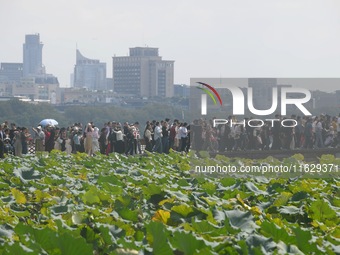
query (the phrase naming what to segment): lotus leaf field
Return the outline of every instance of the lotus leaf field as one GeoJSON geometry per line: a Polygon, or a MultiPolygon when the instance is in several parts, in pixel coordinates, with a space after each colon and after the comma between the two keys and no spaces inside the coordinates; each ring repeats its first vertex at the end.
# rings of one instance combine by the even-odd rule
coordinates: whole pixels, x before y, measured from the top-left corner
{"type": "MultiPolygon", "coordinates": [[[[339,178],[317,179],[295,178],[268,178],[263,176],[244,178],[219,177],[206,175],[194,176],[190,171],[190,156],[172,152],[167,155],[152,154],[128,157],[116,154],[105,156],[88,157],[84,154],[67,155],[53,150],[49,155],[27,156],[23,158],[9,157],[0,162],[0,254],[58,254],[62,255],[87,254],[263,254],[340,254],[340,203],[339,178]]],[[[319,160],[339,164],[339,159],[326,155],[319,160]]],[[[285,160],[292,161],[302,160],[302,154],[285,160]]],[[[233,160],[220,155],[216,160],[227,162],[233,160]]],[[[238,159],[246,164],[258,163],[248,159],[238,159]]],[[[207,161],[204,157],[196,160],[207,161]]]]}

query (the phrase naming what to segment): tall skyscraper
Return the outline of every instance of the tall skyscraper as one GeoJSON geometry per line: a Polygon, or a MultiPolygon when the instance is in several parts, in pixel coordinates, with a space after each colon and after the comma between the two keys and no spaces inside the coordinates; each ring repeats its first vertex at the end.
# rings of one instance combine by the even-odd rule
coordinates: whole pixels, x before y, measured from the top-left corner
{"type": "Polygon", "coordinates": [[[74,68],[74,87],[85,88],[95,90],[106,90],[106,63],[103,63],[98,60],[94,59],[90,59],[83,56],[77,48],[76,55],[76,64],[74,68]]]}
{"type": "Polygon", "coordinates": [[[30,34],[25,36],[25,42],[23,45],[23,73],[24,77],[33,76],[38,75],[46,73],[45,72],[42,62],[42,51],[43,45],[40,41],[40,35],[38,34],[30,34]]]}
{"type": "Polygon", "coordinates": [[[130,48],[130,52],[129,56],[113,57],[113,79],[114,89],[117,93],[124,94],[128,94],[136,96],[149,97],[155,96],[164,97],[172,97],[174,93],[174,61],[166,60],[162,60],[158,53],[158,48],[140,47],[133,48],[130,48]]]}

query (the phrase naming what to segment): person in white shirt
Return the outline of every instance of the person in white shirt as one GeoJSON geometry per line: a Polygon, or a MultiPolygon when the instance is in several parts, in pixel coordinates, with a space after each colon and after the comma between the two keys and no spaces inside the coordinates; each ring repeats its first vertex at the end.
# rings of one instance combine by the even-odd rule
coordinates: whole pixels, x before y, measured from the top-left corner
{"type": "Polygon", "coordinates": [[[96,153],[100,150],[99,143],[98,138],[99,140],[99,129],[98,127],[94,127],[93,129],[92,136],[92,153],[96,153]]]}
{"type": "Polygon", "coordinates": [[[71,139],[69,138],[68,137],[65,141],[65,150],[68,155],[70,155],[72,152],[71,139]]]}
{"type": "Polygon", "coordinates": [[[134,153],[137,154],[137,151],[140,155],[142,153],[140,139],[140,133],[139,126],[139,122],[135,122],[134,125],[135,128],[133,134],[134,139],[133,142],[134,149],[134,153]]]}
{"type": "Polygon", "coordinates": [[[38,151],[44,151],[45,134],[41,127],[42,126],[38,126],[35,130],[35,128],[32,128],[35,133],[35,149],[36,153],[38,151]]]}
{"type": "Polygon", "coordinates": [[[153,148],[153,152],[163,153],[162,152],[162,143],[161,139],[162,135],[162,129],[160,123],[161,122],[156,122],[156,124],[154,132],[154,138],[155,144],[153,148]]]}
{"type": "Polygon", "coordinates": [[[176,150],[178,151],[180,150],[181,140],[181,136],[180,131],[182,124],[177,123],[176,127],[175,128],[176,135],[175,136],[175,145],[174,145],[176,150]]]}
{"type": "Polygon", "coordinates": [[[187,145],[188,132],[187,127],[187,123],[184,123],[180,129],[179,132],[181,136],[181,150],[179,151],[184,151],[187,149],[185,149],[187,145]]]}
{"type": "Polygon", "coordinates": [[[324,146],[324,144],[322,134],[323,129],[322,120],[318,118],[316,118],[315,125],[315,147],[318,148],[323,148],[324,146]]]}
{"type": "Polygon", "coordinates": [[[124,153],[124,135],[121,129],[120,125],[116,125],[114,129],[113,130],[114,134],[115,132],[116,138],[116,144],[114,149],[116,150],[114,151],[121,154],[124,153]]]}

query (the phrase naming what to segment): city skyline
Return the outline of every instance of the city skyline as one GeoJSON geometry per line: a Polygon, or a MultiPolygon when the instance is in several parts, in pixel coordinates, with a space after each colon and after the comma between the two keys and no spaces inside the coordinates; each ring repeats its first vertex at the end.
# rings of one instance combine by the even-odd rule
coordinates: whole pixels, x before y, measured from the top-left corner
{"type": "MultiPolygon", "coordinates": [[[[43,62],[47,73],[53,73],[58,78],[62,87],[70,85],[70,75],[73,71],[75,63],[75,49],[77,48],[88,57],[107,63],[108,77],[112,77],[112,57],[128,55],[128,48],[141,46],[158,47],[163,58],[175,60],[174,84],[189,84],[192,77],[339,77],[340,55],[338,48],[340,44],[340,19],[338,15],[340,8],[340,3],[336,1],[274,1],[260,0],[255,3],[251,1],[236,2],[232,1],[216,1],[214,5],[201,1],[187,1],[159,2],[153,1],[148,5],[133,0],[128,3],[116,3],[112,1],[102,1],[96,4],[91,1],[77,1],[67,2],[63,0],[52,4],[39,0],[32,2],[17,0],[4,2],[0,11],[0,26],[3,31],[7,31],[0,42],[0,62],[22,63],[22,46],[26,34],[40,33],[40,39],[44,45],[43,62]]],[[[323,88],[329,91],[337,89],[323,88]]]]}

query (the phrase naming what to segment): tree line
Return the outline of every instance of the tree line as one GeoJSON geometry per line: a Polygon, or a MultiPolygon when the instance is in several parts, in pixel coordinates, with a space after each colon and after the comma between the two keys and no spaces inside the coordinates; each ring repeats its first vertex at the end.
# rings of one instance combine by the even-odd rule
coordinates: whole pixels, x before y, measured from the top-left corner
{"type": "Polygon", "coordinates": [[[20,126],[31,127],[36,127],[40,121],[46,118],[51,118],[57,120],[60,127],[66,127],[76,123],[87,123],[91,121],[97,125],[100,126],[109,121],[130,122],[138,121],[139,123],[144,124],[146,120],[155,119],[157,120],[166,118],[175,119],[188,118],[188,110],[171,105],[165,105],[158,103],[148,104],[142,107],[136,108],[127,108],[106,104],[108,105],[72,105],[59,108],[49,104],[42,103],[37,105],[17,100],[8,100],[10,101],[0,102],[1,123],[6,120],[10,123],[15,123],[20,126]]]}

